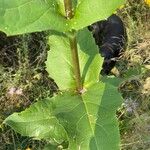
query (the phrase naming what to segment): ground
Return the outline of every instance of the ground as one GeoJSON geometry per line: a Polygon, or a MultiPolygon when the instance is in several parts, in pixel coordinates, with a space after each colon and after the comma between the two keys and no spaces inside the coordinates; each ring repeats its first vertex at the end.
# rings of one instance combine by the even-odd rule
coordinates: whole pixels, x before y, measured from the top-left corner
{"type": "MultiPolygon", "coordinates": [[[[127,79],[118,88],[122,94],[123,100],[122,106],[118,109],[117,114],[119,121],[121,137],[121,146],[122,150],[150,150],[150,8],[141,0],[129,0],[125,6],[120,10],[117,13],[122,19],[127,30],[128,38],[128,44],[126,50],[117,63],[116,67],[112,72],[117,76],[125,77],[127,79]]],[[[30,104],[42,99],[53,95],[53,93],[57,91],[57,87],[51,78],[47,74],[44,63],[46,59],[47,51],[50,47],[46,44],[48,32],[43,32],[39,33],[34,33],[21,36],[6,37],[5,33],[0,33],[0,90],[0,124],[9,115],[16,111],[22,110],[28,107],[30,104]]],[[[40,142],[26,137],[23,137],[16,133],[11,129],[2,125],[0,129],[0,150],[17,150],[42,149],[45,141],[40,142]]]]}

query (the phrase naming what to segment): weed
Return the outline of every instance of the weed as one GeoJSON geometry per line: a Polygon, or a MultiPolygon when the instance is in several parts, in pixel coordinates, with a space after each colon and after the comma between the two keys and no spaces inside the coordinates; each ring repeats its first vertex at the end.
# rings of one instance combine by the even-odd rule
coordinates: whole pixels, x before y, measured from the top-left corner
{"type": "MultiPolygon", "coordinates": [[[[118,68],[121,76],[127,77],[132,76],[120,86],[120,90],[124,98],[124,103],[118,112],[122,142],[122,150],[148,150],[150,146],[150,130],[149,126],[150,122],[150,87],[150,45],[149,41],[150,33],[150,17],[149,8],[142,0],[129,0],[124,8],[118,12],[124,21],[127,28],[128,42],[127,50],[118,62],[118,68]]],[[[42,32],[43,33],[28,34],[21,36],[9,37],[8,39],[2,32],[0,35],[0,39],[3,39],[0,44],[0,115],[0,122],[2,122],[6,116],[15,111],[19,111],[24,109],[34,102],[50,96],[57,90],[57,87],[51,79],[50,79],[45,71],[44,63],[46,58],[48,45],[47,46],[46,37],[48,33],[42,32]]],[[[27,149],[25,148],[42,149],[45,141],[40,142],[26,137],[22,137],[7,127],[1,127],[0,136],[0,149],[4,150],[27,149]]]]}

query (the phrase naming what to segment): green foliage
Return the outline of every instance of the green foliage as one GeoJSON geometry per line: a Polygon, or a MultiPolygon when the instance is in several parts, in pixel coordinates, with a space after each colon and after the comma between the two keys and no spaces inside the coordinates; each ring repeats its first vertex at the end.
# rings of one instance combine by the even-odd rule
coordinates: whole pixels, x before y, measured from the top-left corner
{"type": "Polygon", "coordinates": [[[13,129],[22,134],[37,138],[41,138],[49,140],[51,142],[55,142],[55,144],[60,144],[64,141],[69,141],[69,149],[72,150],[78,149],[93,150],[99,149],[100,150],[109,150],[113,149],[115,150],[119,149],[119,136],[118,125],[117,120],[115,116],[115,112],[117,108],[121,103],[121,98],[119,93],[118,95],[117,87],[112,85],[102,82],[92,85],[83,95],[78,95],[72,92],[64,92],[52,98],[38,102],[23,112],[19,113],[15,113],[7,118],[4,122],[13,128],[13,129]]]}
{"type": "Polygon", "coordinates": [[[28,109],[24,112],[18,113],[20,114],[15,113],[9,117],[5,120],[5,123],[12,127],[14,130],[20,133],[25,136],[35,137],[38,139],[45,139],[50,141],[53,142],[61,143],[62,141],[62,139],[67,139],[66,133],[64,129],[58,121],[56,117],[54,116],[53,115],[53,107],[52,102],[44,100],[46,101],[41,101],[33,105],[31,105],[30,109],[28,109]]]}
{"type": "MultiPolygon", "coordinates": [[[[49,43],[51,47],[51,49],[48,53],[48,58],[46,63],[47,69],[48,72],[51,77],[54,78],[57,84],[61,90],[71,89],[75,89],[76,84],[75,82],[75,78],[73,70],[71,52],[68,38],[64,36],[53,35],[49,37],[49,43]],[[54,67],[54,66],[58,66],[59,67],[54,67]]],[[[80,66],[81,76],[82,82],[85,88],[86,88],[95,83],[99,81],[99,76],[100,66],[102,66],[102,61],[104,60],[100,58],[98,54],[98,49],[96,46],[91,34],[89,33],[87,29],[84,29],[79,32],[77,36],[77,40],[79,53],[80,66]]]]}
{"type": "Polygon", "coordinates": [[[42,139],[46,140],[51,144],[46,146],[55,150],[60,144],[65,149],[74,150],[78,149],[87,150],[119,150],[119,132],[117,120],[115,115],[115,111],[121,103],[121,97],[117,90],[118,81],[114,78],[108,78],[98,82],[99,78],[99,71],[103,60],[99,56],[97,48],[94,44],[91,34],[86,29],[82,29],[83,28],[94,22],[105,18],[112,14],[114,10],[123,4],[124,0],[108,0],[110,1],[98,0],[93,1],[85,0],[73,0],[73,6],[74,14],[73,18],[69,20],[65,18],[65,12],[62,0],[15,0],[11,1],[5,0],[0,0],[0,29],[10,35],[45,30],[49,29],[68,33],[60,33],[54,34],[49,37],[49,42],[51,50],[48,53],[48,57],[46,63],[47,70],[49,74],[57,83],[61,91],[59,94],[52,98],[45,99],[34,104],[24,111],[20,113],[15,113],[8,117],[4,122],[5,123],[24,136],[29,136],[38,139],[42,139]],[[79,54],[81,77],[83,88],[82,94],[76,93],[75,71],[72,60],[69,42],[72,35],[77,37],[77,45],[79,52],[79,54]],[[73,28],[77,31],[72,32],[73,28]],[[77,32],[80,28],[81,30],[77,32]]]}
{"type": "Polygon", "coordinates": [[[116,8],[118,8],[122,3],[123,5],[124,0],[97,0],[93,1],[85,0],[73,0],[74,6],[74,16],[71,20],[67,20],[64,15],[64,10],[63,1],[61,0],[1,0],[0,3],[0,29],[9,35],[13,35],[32,32],[39,31],[48,30],[48,29],[60,31],[60,32],[69,31],[72,29],[78,30],[83,28],[92,23],[105,18],[114,12],[116,8]]]}

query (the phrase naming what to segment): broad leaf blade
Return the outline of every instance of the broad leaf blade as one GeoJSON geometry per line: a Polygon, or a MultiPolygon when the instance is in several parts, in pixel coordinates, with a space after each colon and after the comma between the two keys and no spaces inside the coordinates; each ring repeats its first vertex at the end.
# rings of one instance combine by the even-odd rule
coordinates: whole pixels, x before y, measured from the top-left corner
{"type": "Polygon", "coordinates": [[[101,82],[98,84],[96,84],[90,88],[88,92],[83,95],[83,100],[87,109],[88,119],[89,117],[89,122],[91,126],[92,134],[90,141],[89,148],[90,146],[90,150],[109,150],[113,149],[115,150],[119,150],[120,139],[119,132],[118,124],[116,116],[116,111],[117,109],[121,103],[121,97],[117,90],[117,88],[109,84],[105,84],[101,82]]]}
{"type": "MultiPolygon", "coordinates": [[[[102,83],[97,83],[89,87],[85,93],[81,95],[76,95],[75,93],[67,92],[60,94],[53,98],[46,100],[38,102],[28,109],[22,113],[14,114],[9,117],[4,122],[9,125],[18,132],[29,136],[33,133],[34,129],[36,129],[36,133],[39,133],[38,137],[42,134],[42,139],[48,139],[47,134],[43,135],[41,131],[41,124],[43,121],[47,125],[46,119],[41,121],[32,123],[40,114],[40,113],[47,112],[47,117],[48,119],[51,115],[59,120],[59,126],[57,121],[55,128],[55,130],[51,130],[51,123],[46,131],[49,132],[49,135],[65,135],[60,137],[62,138],[64,137],[65,142],[68,136],[69,148],[67,149],[72,150],[80,149],[85,150],[119,150],[119,146],[120,142],[119,137],[119,133],[117,120],[115,114],[116,110],[121,103],[121,98],[119,93],[118,95],[117,87],[112,85],[101,82],[102,83]],[[64,130],[59,130],[60,128],[60,123],[64,130]],[[37,116],[33,120],[32,116],[37,116]],[[23,119],[25,124],[21,124],[23,119]],[[63,133],[67,132],[67,136],[63,133]],[[50,115],[48,114],[50,110],[50,115]]],[[[37,138],[37,134],[32,134],[33,137],[37,138]]],[[[58,144],[63,141],[63,139],[57,141],[58,144]]],[[[52,140],[48,140],[51,142],[52,140]]]]}
{"type": "Polygon", "coordinates": [[[55,0],[1,0],[0,3],[0,29],[9,35],[12,35],[26,33],[30,32],[41,31],[51,29],[53,30],[64,31],[69,28],[68,25],[67,21],[59,12],[59,6],[55,0]]]}
{"type": "Polygon", "coordinates": [[[100,56],[98,47],[96,46],[95,41],[93,38],[92,34],[85,28],[85,29],[79,31],[77,37],[78,48],[79,54],[79,60],[81,72],[81,76],[84,88],[90,87],[93,84],[97,83],[99,80],[99,74],[102,66],[103,60],[104,59],[100,56]]]}
{"type": "Polygon", "coordinates": [[[16,131],[25,136],[34,137],[37,139],[44,139],[49,141],[52,143],[57,144],[59,143],[60,145],[63,141],[67,140],[67,137],[66,132],[61,124],[60,125],[57,119],[53,114],[53,106],[51,102],[52,101],[46,100],[44,101],[40,101],[24,111],[20,113],[15,113],[7,118],[4,122],[4,123],[9,125],[11,127],[16,131]]]}
{"type": "Polygon", "coordinates": [[[117,108],[118,108],[121,103],[121,97],[119,93],[118,95],[117,87],[107,84],[101,82],[96,84],[86,90],[88,91],[83,94],[84,95],[79,96],[71,94],[65,94],[64,93],[63,98],[58,96],[55,102],[56,104],[56,109],[54,110],[57,117],[66,130],[68,134],[69,140],[69,148],[67,149],[74,150],[78,149],[87,150],[119,150],[120,139],[119,134],[119,130],[117,120],[115,113],[117,108]]]}
{"type": "Polygon", "coordinates": [[[72,29],[78,30],[83,28],[94,22],[107,18],[109,16],[118,8],[123,4],[125,0],[96,0],[92,1],[88,0],[73,0],[73,8],[75,16],[70,20],[66,20],[65,15],[63,1],[61,0],[1,0],[0,3],[0,30],[5,32],[6,34],[11,35],[21,34],[26,33],[39,31],[50,30],[56,30],[62,32],[70,31],[72,29]]]}
{"type": "Polygon", "coordinates": [[[47,70],[50,76],[51,77],[53,78],[61,90],[72,88],[70,87],[75,88],[75,80],[73,72],[73,68],[71,60],[71,55],[69,47],[69,42],[68,38],[61,36],[50,36],[49,39],[50,50],[48,53],[48,55],[46,63],[47,70]]]}
{"type": "MultiPolygon", "coordinates": [[[[75,81],[73,69],[72,62],[71,52],[68,38],[61,36],[53,35],[49,37],[50,50],[51,49],[48,53],[48,56],[46,64],[48,73],[55,81],[61,90],[71,89],[75,89],[75,81]]],[[[100,56],[98,52],[98,48],[96,46],[92,36],[90,32],[86,29],[84,29],[79,32],[77,36],[78,47],[79,59],[81,76],[84,87],[87,87],[91,85],[99,80],[99,74],[101,65],[103,60],[100,56]]]]}
{"type": "Polygon", "coordinates": [[[107,18],[112,14],[116,11],[115,10],[125,3],[125,0],[93,0],[79,0],[75,11],[75,15],[71,21],[69,22],[72,29],[74,29],[78,30],[83,28],[84,27],[88,26],[88,25],[100,20],[106,19],[107,18]]]}

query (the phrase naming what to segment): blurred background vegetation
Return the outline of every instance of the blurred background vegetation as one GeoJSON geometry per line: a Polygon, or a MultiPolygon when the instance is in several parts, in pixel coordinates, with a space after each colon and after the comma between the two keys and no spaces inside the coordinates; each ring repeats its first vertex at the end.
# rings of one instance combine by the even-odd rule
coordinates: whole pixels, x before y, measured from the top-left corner
{"type": "MultiPolygon", "coordinates": [[[[150,150],[150,7],[142,0],[128,0],[125,6],[116,13],[122,18],[127,30],[128,38],[128,44],[125,52],[118,60],[116,67],[111,71],[117,76],[126,78],[125,80],[118,89],[122,93],[123,103],[117,114],[119,121],[121,137],[121,150],[150,150]]],[[[47,50],[50,48],[47,44],[47,37],[50,32],[41,32],[37,33],[27,34],[18,36],[8,37],[3,33],[0,33],[0,122],[1,124],[6,117],[14,112],[23,110],[29,106],[30,104],[47,97],[52,96],[57,90],[57,86],[51,78],[50,78],[45,70],[45,62],[47,55],[47,50]]],[[[46,142],[47,141],[38,141],[31,138],[21,136],[8,127],[1,125],[0,130],[0,150],[41,150],[46,142]]]]}

